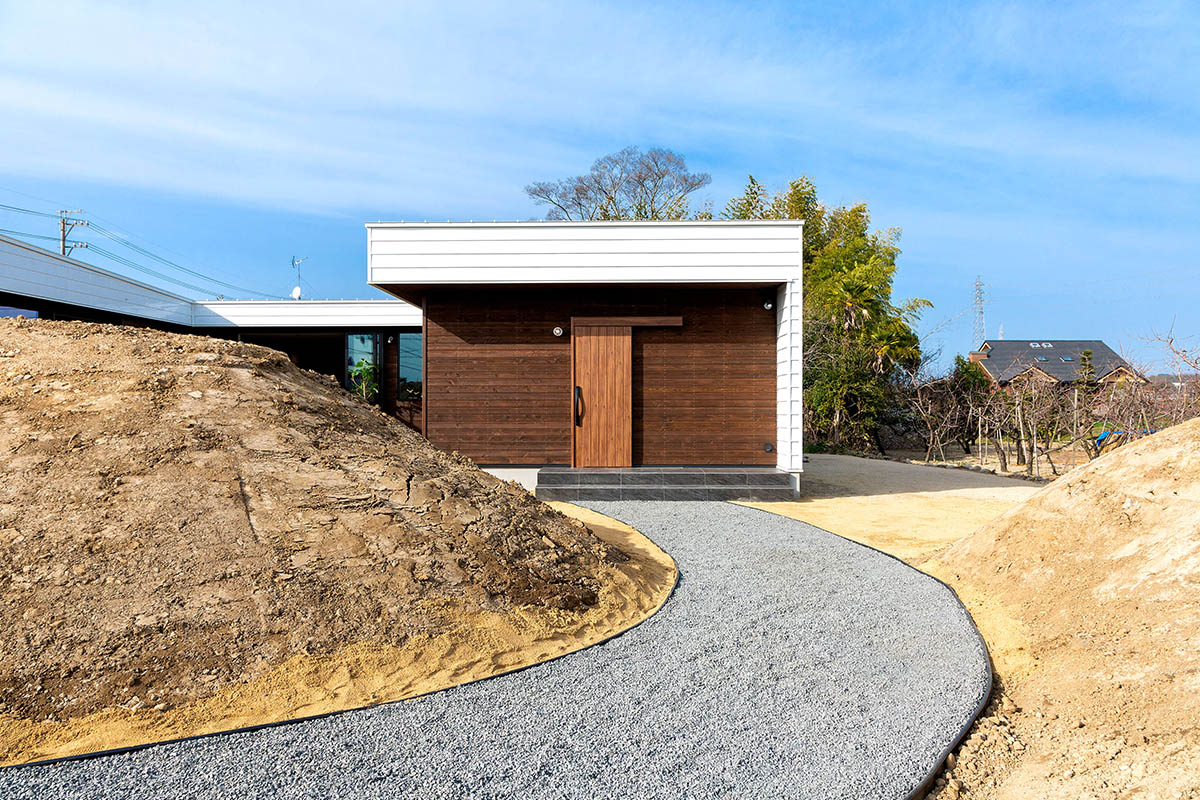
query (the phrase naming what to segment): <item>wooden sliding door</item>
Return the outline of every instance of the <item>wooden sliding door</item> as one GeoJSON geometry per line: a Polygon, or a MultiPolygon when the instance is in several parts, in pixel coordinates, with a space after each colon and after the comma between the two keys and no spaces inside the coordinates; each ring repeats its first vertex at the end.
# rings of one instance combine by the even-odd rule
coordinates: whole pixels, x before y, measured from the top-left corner
{"type": "Polygon", "coordinates": [[[589,325],[574,328],[573,337],[574,394],[573,399],[574,467],[626,467],[632,465],[632,360],[631,329],[630,325],[589,325]]]}
{"type": "Polygon", "coordinates": [[[572,467],[630,467],[633,459],[633,383],[632,328],[637,327],[678,327],[683,324],[680,316],[620,316],[616,317],[572,317],[572,467]]]}

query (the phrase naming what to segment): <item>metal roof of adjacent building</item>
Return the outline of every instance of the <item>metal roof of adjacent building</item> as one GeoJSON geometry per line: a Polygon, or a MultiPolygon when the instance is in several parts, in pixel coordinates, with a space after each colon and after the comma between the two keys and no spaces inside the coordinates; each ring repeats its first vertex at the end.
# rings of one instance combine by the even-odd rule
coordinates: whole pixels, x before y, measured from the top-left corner
{"type": "Polygon", "coordinates": [[[980,347],[980,352],[986,352],[987,358],[978,362],[998,383],[1005,383],[1034,367],[1061,382],[1072,382],[1079,378],[1080,359],[1085,351],[1090,349],[1095,379],[1102,379],[1119,368],[1124,368],[1134,375],[1138,374],[1128,362],[1100,340],[987,340],[980,347]]]}

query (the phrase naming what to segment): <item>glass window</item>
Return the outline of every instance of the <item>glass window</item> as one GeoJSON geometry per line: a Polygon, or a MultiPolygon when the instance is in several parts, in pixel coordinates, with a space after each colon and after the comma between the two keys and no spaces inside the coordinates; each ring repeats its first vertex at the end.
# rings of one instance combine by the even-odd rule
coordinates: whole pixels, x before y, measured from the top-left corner
{"type": "Polygon", "coordinates": [[[1075,359],[1074,358],[1070,356],[1061,356],[1061,360],[1064,362],[1071,362],[1075,359]]]}
{"type": "Polygon", "coordinates": [[[0,305],[0,318],[7,317],[16,317],[21,316],[32,319],[39,317],[38,312],[32,310],[0,305]]]}
{"type": "Polygon", "coordinates": [[[378,392],[380,377],[378,351],[378,337],[373,334],[347,334],[346,339],[346,361],[345,384],[348,389],[370,401],[374,401],[378,392]]]}
{"type": "Polygon", "coordinates": [[[1044,356],[1037,356],[1036,359],[1039,362],[1047,362],[1048,358],[1044,356]]]}
{"type": "Polygon", "coordinates": [[[398,359],[398,377],[397,400],[416,400],[422,397],[422,333],[416,333],[402,333],[397,335],[398,359]]]}

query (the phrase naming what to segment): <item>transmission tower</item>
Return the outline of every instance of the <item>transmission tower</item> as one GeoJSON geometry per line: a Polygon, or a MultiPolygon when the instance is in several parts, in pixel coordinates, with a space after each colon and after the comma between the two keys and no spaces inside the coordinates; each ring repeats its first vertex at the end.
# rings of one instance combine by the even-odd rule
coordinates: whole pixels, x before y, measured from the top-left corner
{"type": "Polygon", "coordinates": [[[984,309],[984,286],[981,276],[977,276],[974,287],[973,301],[974,311],[973,346],[976,347],[980,346],[985,339],[986,335],[986,329],[984,309]]]}

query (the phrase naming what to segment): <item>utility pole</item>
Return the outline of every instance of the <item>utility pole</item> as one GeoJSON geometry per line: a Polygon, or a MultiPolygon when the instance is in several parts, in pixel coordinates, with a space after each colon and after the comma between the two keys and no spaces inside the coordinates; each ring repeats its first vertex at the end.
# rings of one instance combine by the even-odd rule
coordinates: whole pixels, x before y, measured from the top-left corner
{"type": "Polygon", "coordinates": [[[984,341],[986,335],[986,331],[984,311],[984,286],[981,276],[977,275],[974,287],[973,301],[974,311],[973,347],[978,348],[984,341]]]}
{"type": "Polygon", "coordinates": [[[60,254],[65,256],[69,255],[74,248],[88,248],[87,244],[82,242],[68,241],[67,237],[76,225],[88,226],[89,222],[82,219],[69,217],[70,214],[82,214],[83,210],[59,210],[60,254]]]}

